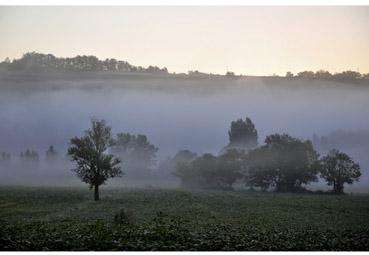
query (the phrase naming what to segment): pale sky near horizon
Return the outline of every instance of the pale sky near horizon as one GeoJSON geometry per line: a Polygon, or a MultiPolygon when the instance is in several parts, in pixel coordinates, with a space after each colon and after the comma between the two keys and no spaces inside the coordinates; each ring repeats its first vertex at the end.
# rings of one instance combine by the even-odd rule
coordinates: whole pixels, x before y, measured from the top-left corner
{"type": "Polygon", "coordinates": [[[71,57],[77,55],[94,55],[102,59],[111,58],[128,61],[132,64],[144,66],[155,65],[168,68],[170,72],[186,72],[190,69],[213,73],[225,73],[227,69],[238,74],[261,75],[270,75],[274,73],[283,75],[288,71],[295,73],[304,70],[314,70],[324,69],[333,73],[345,70],[358,70],[363,73],[369,73],[369,7],[336,7],[330,6],[322,7],[213,7],[209,6],[201,7],[126,7],[122,6],[112,7],[0,7],[0,61],[6,57],[19,58],[24,52],[34,51],[53,54],[60,57],[71,57]]]}

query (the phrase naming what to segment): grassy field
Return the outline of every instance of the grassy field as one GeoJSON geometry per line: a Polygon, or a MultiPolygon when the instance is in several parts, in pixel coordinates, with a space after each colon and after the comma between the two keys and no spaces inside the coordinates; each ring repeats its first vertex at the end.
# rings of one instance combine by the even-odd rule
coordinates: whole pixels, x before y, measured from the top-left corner
{"type": "Polygon", "coordinates": [[[81,188],[46,188],[0,187],[0,250],[369,250],[369,195],[348,195],[344,196],[305,194],[283,194],[252,192],[233,192],[215,191],[193,192],[171,189],[107,189],[106,187],[101,190],[101,201],[95,203],[92,199],[92,192],[81,188]]]}

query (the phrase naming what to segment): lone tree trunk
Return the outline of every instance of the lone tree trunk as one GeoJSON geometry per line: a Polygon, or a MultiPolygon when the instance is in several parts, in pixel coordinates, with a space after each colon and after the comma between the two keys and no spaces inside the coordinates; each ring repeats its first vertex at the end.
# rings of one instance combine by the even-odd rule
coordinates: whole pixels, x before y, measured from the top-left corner
{"type": "Polygon", "coordinates": [[[94,187],[94,200],[97,201],[99,200],[99,187],[100,186],[96,185],[94,187]]]}
{"type": "Polygon", "coordinates": [[[343,191],[344,187],[342,183],[338,181],[334,181],[333,190],[334,193],[338,194],[342,194],[344,193],[343,191]]]}
{"type": "Polygon", "coordinates": [[[343,191],[343,188],[344,190],[343,184],[339,183],[336,188],[336,193],[341,194],[345,193],[343,191]]]}

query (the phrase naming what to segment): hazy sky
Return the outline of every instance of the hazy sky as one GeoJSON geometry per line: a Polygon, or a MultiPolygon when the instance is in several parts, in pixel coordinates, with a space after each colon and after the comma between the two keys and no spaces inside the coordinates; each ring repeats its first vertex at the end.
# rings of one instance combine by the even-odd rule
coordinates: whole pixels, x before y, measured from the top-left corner
{"type": "Polygon", "coordinates": [[[297,72],[303,70],[313,70],[324,69],[334,72],[351,69],[365,73],[369,72],[369,7],[203,7],[121,7],[0,7],[0,60],[6,57],[17,58],[27,51],[51,53],[57,56],[94,55],[100,58],[115,58],[128,61],[132,64],[146,66],[151,65],[166,66],[172,72],[186,72],[190,69],[216,73],[224,73],[228,69],[237,73],[258,75],[283,74],[287,71],[297,72]]]}

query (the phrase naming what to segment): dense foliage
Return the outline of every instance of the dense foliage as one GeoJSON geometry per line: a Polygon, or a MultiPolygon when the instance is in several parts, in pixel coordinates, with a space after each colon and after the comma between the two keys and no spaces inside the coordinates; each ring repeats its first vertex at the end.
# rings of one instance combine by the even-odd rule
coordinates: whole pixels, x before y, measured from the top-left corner
{"type": "Polygon", "coordinates": [[[175,175],[180,178],[182,187],[187,188],[193,188],[200,189],[198,188],[213,189],[230,190],[237,179],[241,177],[242,163],[243,152],[233,149],[232,150],[228,150],[223,154],[218,157],[208,153],[204,154],[189,162],[180,161],[177,165],[175,175]]]}
{"type": "MultiPolygon", "coordinates": [[[[257,147],[257,131],[251,119],[246,117],[245,121],[241,119],[232,122],[229,134],[229,145],[224,148],[218,156],[207,153],[200,156],[191,155],[191,160],[177,161],[174,174],[180,178],[182,187],[188,188],[223,189],[232,189],[234,183],[238,180],[243,180],[253,191],[255,186],[264,191],[273,189],[279,192],[307,192],[305,186],[318,180],[318,174],[327,181],[328,185],[333,185],[335,193],[343,193],[344,183],[351,184],[360,178],[360,167],[345,154],[333,151],[328,155],[320,159],[310,140],[302,140],[286,134],[274,134],[267,136],[263,145],[257,147]]],[[[167,165],[176,161],[172,160],[167,165]]]]}
{"type": "Polygon", "coordinates": [[[132,72],[164,73],[168,73],[167,68],[161,68],[154,66],[150,66],[147,68],[133,66],[127,62],[114,59],[115,58],[110,59],[100,60],[94,56],[78,56],[70,58],[66,58],[56,57],[51,54],[45,54],[34,52],[31,52],[23,54],[22,58],[11,61],[7,58],[5,61],[0,63],[0,67],[4,67],[10,70],[28,70],[32,71],[45,70],[74,71],[109,71],[132,72]]]}
{"type": "MultiPolygon", "coordinates": [[[[312,79],[331,80],[352,81],[358,80],[362,78],[367,79],[369,78],[369,74],[361,74],[360,72],[354,71],[349,70],[333,74],[325,70],[319,70],[315,72],[311,71],[305,71],[299,72],[296,76],[296,77],[301,78],[312,79]]],[[[291,72],[287,72],[286,75],[287,78],[291,78],[295,76],[291,72]]]]}
{"type": "Polygon", "coordinates": [[[108,149],[113,145],[113,140],[111,134],[111,127],[107,126],[104,120],[97,120],[93,119],[91,122],[92,128],[85,131],[85,136],[81,137],[75,137],[71,139],[70,144],[71,144],[68,150],[68,154],[71,158],[72,161],[75,161],[77,166],[73,170],[82,181],[90,185],[90,188],[94,188],[94,196],[95,200],[99,200],[99,186],[105,183],[107,179],[122,175],[123,173],[119,165],[121,161],[113,155],[108,153],[108,149]]]}
{"type": "Polygon", "coordinates": [[[348,155],[335,149],[330,151],[327,155],[322,158],[320,163],[321,165],[321,176],[326,180],[328,185],[333,186],[333,192],[338,193],[343,193],[344,185],[345,183],[352,184],[354,181],[358,181],[361,175],[360,168],[359,164],[355,163],[348,155]]]}
{"type": "Polygon", "coordinates": [[[246,120],[240,119],[231,122],[230,130],[228,132],[229,139],[229,143],[226,149],[230,148],[243,149],[251,149],[257,146],[258,134],[254,124],[251,120],[250,118],[246,117],[246,120]]]}
{"type": "Polygon", "coordinates": [[[263,189],[267,189],[271,187],[275,187],[277,191],[298,191],[302,189],[302,185],[317,180],[318,169],[318,154],[313,148],[312,144],[309,140],[303,141],[285,134],[274,134],[266,137],[264,145],[248,153],[246,162],[247,168],[246,180],[249,185],[259,187],[263,189]]]}

